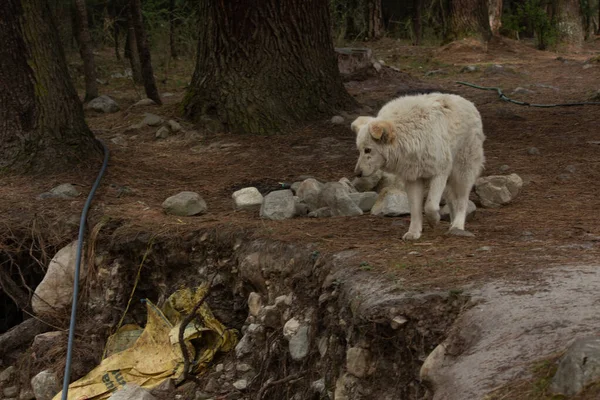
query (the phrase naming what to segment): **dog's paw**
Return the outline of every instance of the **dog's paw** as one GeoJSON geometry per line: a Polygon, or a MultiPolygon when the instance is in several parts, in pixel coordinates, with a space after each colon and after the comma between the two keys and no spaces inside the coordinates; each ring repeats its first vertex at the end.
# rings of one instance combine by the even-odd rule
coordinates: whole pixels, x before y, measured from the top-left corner
{"type": "Polygon", "coordinates": [[[474,237],[475,235],[471,232],[466,230],[462,230],[457,228],[452,228],[445,234],[450,236],[465,237],[474,237]]]}
{"type": "Polygon", "coordinates": [[[436,210],[430,210],[432,211],[427,211],[425,212],[425,216],[429,226],[433,228],[439,223],[441,218],[439,212],[436,210]]]}
{"type": "Polygon", "coordinates": [[[403,237],[403,240],[407,241],[412,240],[417,240],[421,237],[421,233],[417,232],[413,232],[409,231],[410,232],[405,233],[403,237]]]}

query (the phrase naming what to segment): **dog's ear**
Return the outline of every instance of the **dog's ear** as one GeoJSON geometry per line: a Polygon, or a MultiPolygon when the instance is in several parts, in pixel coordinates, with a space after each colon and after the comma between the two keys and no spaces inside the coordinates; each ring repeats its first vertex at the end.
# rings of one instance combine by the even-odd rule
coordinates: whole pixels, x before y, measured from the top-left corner
{"type": "Polygon", "coordinates": [[[360,116],[352,122],[351,127],[352,131],[356,134],[358,134],[358,133],[363,126],[375,118],[368,116],[360,116]]]}
{"type": "Polygon", "coordinates": [[[376,140],[381,142],[387,144],[391,143],[395,138],[396,134],[392,123],[388,121],[375,121],[370,123],[369,128],[369,132],[372,137],[376,140]]]}

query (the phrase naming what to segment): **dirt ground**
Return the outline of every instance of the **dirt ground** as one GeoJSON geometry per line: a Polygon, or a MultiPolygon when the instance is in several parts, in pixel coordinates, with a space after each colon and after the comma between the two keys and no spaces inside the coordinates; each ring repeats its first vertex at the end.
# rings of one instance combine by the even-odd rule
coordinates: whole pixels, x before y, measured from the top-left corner
{"type": "MultiPolygon", "coordinates": [[[[495,278],[527,279],[531,271],[560,264],[590,264],[600,256],[600,130],[600,106],[532,108],[505,103],[494,93],[455,84],[458,79],[484,86],[498,86],[515,99],[539,103],[585,101],[600,88],[600,64],[583,62],[599,53],[600,41],[596,40],[579,53],[538,52],[528,45],[507,40],[494,42],[485,49],[473,43],[455,43],[443,48],[411,47],[390,39],[373,44],[374,55],[402,72],[385,67],[379,77],[347,84],[347,89],[360,102],[376,110],[401,88],[434,86],[455,92],[474,102],[482,114],[486,136],[485,149],[487,160],[484,175],[518,173],[526,183],[514,203],[498,209],[478,209],[474,220],[466,225],[476,238],[446,237],[447,222],[432,230],[426,226],[420,242],[406,243],[400,239],[408,226],[408,218],[383,218],[369,215],[320,219],[297,218],[284,221],[261,220],[256,212],[234,212],[230,195],[238,188],[253,185],[265,191],[276,189],[282,183],[292,183],[301,175],[311,175],[327,181],[351,176],[357,156],[349,118],[344,125],[333,125],[327,121],[307,125],[285,135],[265,137],[234,136],[218,132],[201,132],[180,117],[180,103],[193,69],[192,60],[179,60],[169,72],[167,81],[164,69],[157,73],[161,93],[173,93],[164,99],[165,106],[131,107],[144,93],[127,79],[111,78],[111,74],[123,71],[124,66],[113,60],[111,49],[98,53],[102,79],[108,82],[99,89],[114,98],[121,106],[121,112],[106,115],[88,112],[88,124],[111,150],[109,167],[93,203],[90,223],[106,216],[120,224],[114,235],[141,232],[181,233],[206,227],[247,230],[250,236],[307,244],[322,252],[354,250],[355,267],[377,274],[386,274],[401,287],[450,289],[495,278]],[[165,215],[160,207],[164,199],[183,190],[198,191],[206,201],[210,210],[203,216],[183,218],[165,215]],[[179,121],[186,131],[164,140],[155,140],[156,128],[129,129],[142,120],[145,111],[179,121]],[[479,65],[479,71],[468,73],[459,72],[466,65],[479,65]],[[518,86],[532,92],[510,94],[518,86]],[[529,155],[528,148],[539,148],[539,154],[529,155]],[[487,69],[492,64],[504,65],[503,69],[487,69]]],[[[0,182],[0,212],[8,232],[43,225],[52,229],[57,241],[73,240],[73,229],[58,229],[77,219],[98,170],[73,172],[69,175],[34,177],[3,177],[0,182]],[[67,181],[78,186],[82,193],[76,200],[35,199],[39,194],[67,181]]]]}

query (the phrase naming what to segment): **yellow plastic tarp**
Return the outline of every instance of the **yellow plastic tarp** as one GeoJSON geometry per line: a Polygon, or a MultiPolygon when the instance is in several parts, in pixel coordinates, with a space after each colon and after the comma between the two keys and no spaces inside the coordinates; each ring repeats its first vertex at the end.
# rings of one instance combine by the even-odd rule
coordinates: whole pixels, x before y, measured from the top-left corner
{"type": "MultiPolygon", "coordinates": [[[[85,376],[69,386],[68,400],[99,400],[108,399],[113,393],[128,383],[133,383],[150,390],[169,378],[179,380],[183,375],[184,361],[178,338],[181,322],[206,293],[206,289],[201,287],[194,291],[187,289],[178,290],[169,297],[161,310],[149,301],[146,302],[148,315],[146,326],[140,334],[141,328],[136,325],[125,325],[109,338],[107,345],[106,358],[94,369],[85,376]]],[[[217,351],[226,352],[234,348],[237,343],[237,332],[229,330],[214,317],[208,306],[204,302],[197,313],[197,318],[187,325],[184,331],[184,342],[188,350],[192,375],[205,372],[217,351]]],[[[62,396],[62,391],[52,399],[59,400],[62,396]]]]}

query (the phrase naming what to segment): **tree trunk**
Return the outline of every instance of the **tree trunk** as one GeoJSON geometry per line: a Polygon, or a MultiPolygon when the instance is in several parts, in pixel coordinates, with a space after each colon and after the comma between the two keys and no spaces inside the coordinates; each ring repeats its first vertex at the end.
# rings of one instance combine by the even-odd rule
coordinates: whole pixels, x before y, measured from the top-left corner
{"type": "Polygon", "coordinates": [[[76,12],[77,39],[79,47],[79,51],[84,65],[85,89],[85,97],[84,102],[87,102],[99,96],[98,95],[97,77],[94,57],[91,37],[89,32],[86,5],[84,0],[74,0],[74,8],[76,12]]]}
{"type": "Polygon", "coordinates": [[[137,50],[137,43],[134,25],[131,11],[129,6],[127,8],[127,18],[128,26],[125,46],[124,51],[124,56],[130,60],[130,65],[132,70],[132,74],[134,82],[139,84],[143,83],[143,79],[141,69],[141,65],[138,51],[137,50]]]}
{"type": "Polygon", "coordinates": [[[580,47],[583,45],[585,34],[584,35],[583,17],[581,9],[580,0],[558,0],[556,6],[553,21],[558,30],[559,36],[559,43],[563,44],[572,45],[576,47],[580,47]]]}
{"type": "Polygon", "coordinates": [[[422,12],[423,0],[413,0],[413,16],[412,20],[413,24],[412,24],[414,39],[412,44],[416,46],[420,45],[422,37],[422,12]]]}
{"type": "Polygon", "coordinates": [[[228,131],[239,133],[266,134],[281,133],[303,121],[320,119],[355,103],[342,84],[331,38],[328,2],[317,0],[288,0],[281,3],[277,0],[250,1],[234,0],[225,2],[214,0],[201,0],[199,6],[202,23],[200,30],[196,66],[190,87],[184,100],[184,108],[186,116],[197,121],[207,118],[220,121],[228,131]]]}
{"type": "Polygon", "coordinates": [[[383,24],[382,5],[381,0],[367,0],[367,12],[366,14],[368,19],[367,28],[367,34],[370,39],[378,39],[382,37],[384,31],[383,24]]]}
{"type": "Polygon", "coordinates": [[[169,0],[169,38],[171,57],[172,59],[176,59],[178,55],[177,54],[176,46],[175,41],[175,0],[169,0]]]}
{"type": "Polygon", "coordinates": [[[23,172],[42,172],[71,169],[84,162],[96,161],[101,149],[86,124],[81,103],[70,79],[63,50],[50,8],[46,0],[2,0],[0,4],[0,106],[0,171],[23,172]]]}
{"type": "Polygon", "coordinates": [[[151,61],[151,57],[148,45],[146,33],[143,24],[143,20],[141,12],[141,0],[130,0],[130,6],[137,45],[138,53],[141,66],[141,70],[146,96],[152,100],[157,104],[161,105],[162,103],[155,81],[151,61]]]}
{"type": "Polygon", "coordinates": [[[450,0],[449,19],[449,24],[445,40],[447,42],[458,40],[469,37],[474,37],[487,43],[492,36],[489,20],[488,5],[488,0],[450,0]]]}
{"type": "Polygon", "coordinates": [[[493,35],[499,35],[500,33],[502,13],[503,4],[502,0],[488,0],[489,23],[490,25],[491,31],[493,35]]]}

